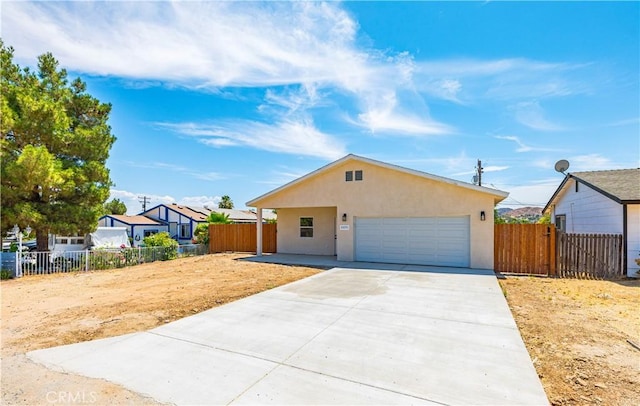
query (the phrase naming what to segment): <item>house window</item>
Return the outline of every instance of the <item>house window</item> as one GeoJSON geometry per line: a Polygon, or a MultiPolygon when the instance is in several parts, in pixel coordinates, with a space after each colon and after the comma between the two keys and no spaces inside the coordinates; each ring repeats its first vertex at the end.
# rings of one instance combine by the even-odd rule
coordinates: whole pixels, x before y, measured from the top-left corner
{"type": "Polygon", "coordinates": [[[355,173],[355,180],[358,181],[362,181],[363,179],[363,171],[361,170],[356,170],[355,173]]]}
{"type": "Polygon", "coordinates": [[[579,192],[579,183],[577,180],[575,183],[575,191],[576,193],[579,192]]]}
{"type": "Polygon", "coordinates": [[[346,171],[345,174],[345,181],[353,181],[353,171],[346,171]]]}
{"type": "Polygon", "coordinates": [[[555,221],[556,229],[562,232],[566,232],[566,215],[562,214],[564,215],[556,215],[555,217],[555,221]]]}
{"type": "Polygon", "coordinates": [[[180,224],[179,229],[179,238],[182,239],[186,239],[191,238],[191,231],[190,224],[180,224]]]}
{"type": "Polygon", "coordinates": [[[313,237],[313,217],[301,217],[300,220],[300,237],[311,238],[313,237]]]}
{"type": "Polygon", "coordinates": [[[154,230],[144,230],[144,234],[143,234],[145,238],[158,233],[158,230],[156,229],[152,229],[154,230]]]}

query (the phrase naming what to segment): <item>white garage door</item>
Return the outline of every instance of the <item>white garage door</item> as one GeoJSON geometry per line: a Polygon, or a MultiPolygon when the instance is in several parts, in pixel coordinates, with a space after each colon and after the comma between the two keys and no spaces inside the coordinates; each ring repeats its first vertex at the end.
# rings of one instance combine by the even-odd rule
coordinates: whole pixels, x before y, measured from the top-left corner
{"type": "Polygon", "coordinates": [[[355,229],[355,256],[357,261],[434,265],[439,266],[470,267],[470,239],[469,216],[456,217],[402,218],[356,218],[355,229]]]}

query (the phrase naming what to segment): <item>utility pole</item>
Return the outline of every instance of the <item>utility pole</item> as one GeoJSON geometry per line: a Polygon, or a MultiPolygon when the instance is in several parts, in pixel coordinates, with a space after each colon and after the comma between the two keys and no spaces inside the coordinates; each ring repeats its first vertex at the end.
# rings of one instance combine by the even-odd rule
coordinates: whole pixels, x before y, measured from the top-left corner
{"type": "Polygon", "coordinates": [[[483,169],[482,164],[480,159],[478,159],[477,164],[476,170],[477,172],[478,186],[482,186],[482,177],[483,169]]]}
{"type": "Polygon", "coordinates": [[[151,200],[149,197],[145,196],[138,196],[139,201],[142,205],[142,208],[143,212],[146,211],[146,206],[148,202],[149,204],[151,200]]]}

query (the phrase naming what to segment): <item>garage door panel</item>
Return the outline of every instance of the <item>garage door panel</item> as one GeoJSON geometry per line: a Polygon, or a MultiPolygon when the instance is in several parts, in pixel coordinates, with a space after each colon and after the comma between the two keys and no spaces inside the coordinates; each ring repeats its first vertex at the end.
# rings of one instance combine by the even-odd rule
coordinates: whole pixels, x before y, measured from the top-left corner
{"type": "Polygon", "coordinates": [[[469,247],[470,235],[469,216],[456,217],[395,218],[356,218],[355,229],[356,260],[363,261],[449,266],[468,267],[470,262],[469,247]]]}

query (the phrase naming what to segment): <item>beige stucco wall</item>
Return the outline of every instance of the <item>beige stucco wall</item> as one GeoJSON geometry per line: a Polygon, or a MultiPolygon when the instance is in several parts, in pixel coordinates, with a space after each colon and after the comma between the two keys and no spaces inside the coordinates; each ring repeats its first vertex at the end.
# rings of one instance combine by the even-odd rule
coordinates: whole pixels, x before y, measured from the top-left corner
{"type": "MultiPolygon", "coordinates": [[[[338,225],[349,225],[349,231],[337,230],[337,260],[352,261],[354,257],[354,217],[393,217],[470,216],[470,267],[493,269],[493,220],[494,196],[489,194],[356,160],[348,160],[313,177],[256,201],[256,206],[263,208],[278,208],[278,249],[292,246],[302,248],[297,242],[291,241],[290,224],[286,219],[290,216],[297,219],[300,207],[334,207],[338,218],[338,225]],[[345,171],[363,170],[363,181],[345,182],[345,171]],[[480,221],[480,211],[485,211],[487,221],[480,221]],[[341,217],[343,213],[347,213],[347,222],[342,222],[341,217]],[[290,214],[288,208],[296,208],[290,214]]],[[[333,216],[329,220],[333,221],[333,216]]]]}
{"type": "Polygon", "coordinates": [[[285,209],[278,211],[277,240],[278,252],[282,253],[297,254],[326,255],[335,255],[335,227],[336,207],[312,207],[310,208],[301,208],[285,209]],[[300,237],[300,232],[299,221],[300,217],[313,217],[313,237],[300,237]]]}

